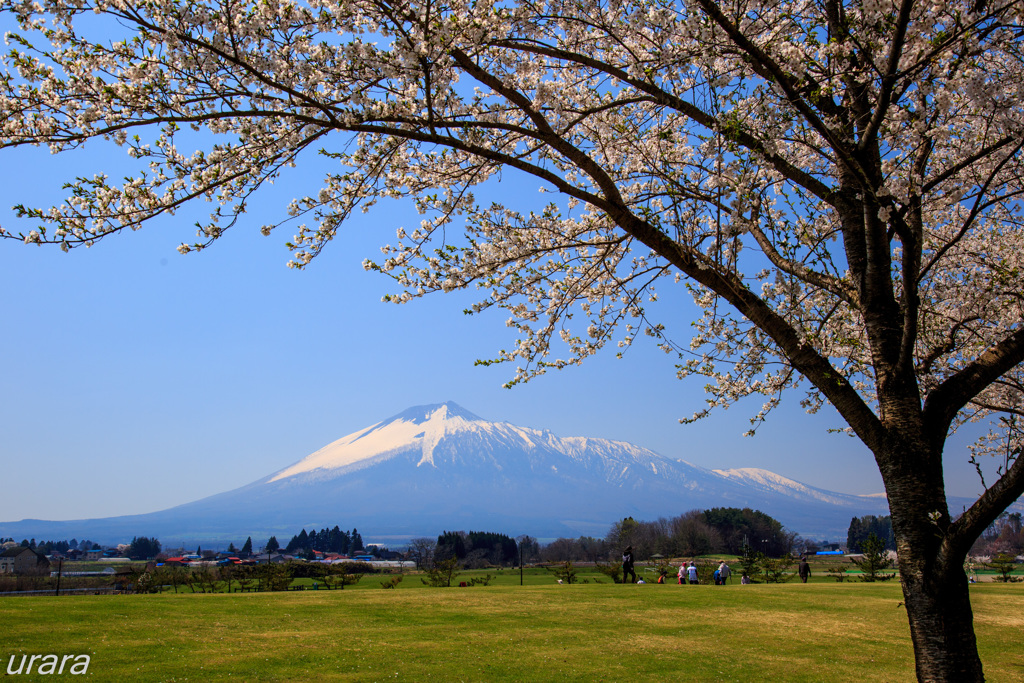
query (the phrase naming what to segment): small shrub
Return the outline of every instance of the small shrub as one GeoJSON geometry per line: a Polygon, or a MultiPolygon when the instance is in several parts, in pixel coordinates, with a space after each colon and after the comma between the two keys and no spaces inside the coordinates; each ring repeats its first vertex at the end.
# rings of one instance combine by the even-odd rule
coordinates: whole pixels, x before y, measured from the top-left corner
{"type": "Polygon", "coordinates": [[[595,565],[596,569],[603,574],[612,579],[613,583],[622,583],[623,577],[621,564],[615,563],[606,565],[596,561],[595,565]]]}
{"type": "Polygon", "coordinates": [[[380,582],[383,589],[395,589],[398,584],[403,580],[403,575],[399,574],[391,577],[389,579],[380,582]]]}
{"type": "Polygon", "coordinates": [[[134,592],[141,594],[159,593],[162,587],[157,583],[153,572],[149,571],[145,571],[136,576],[134,584],[134,592]]]}
{"type": "Polygon", "coordinates": [[[827,571],[828,575],[834,578],[836,582],[843,582],[849,577],[845,574],[849,571],[848,567],[841,565],[831,565],[827,571]]]}
{"type": "Polygon", "coordinates": [[[676,576],[676,566],[675,568],[667,558],[662,560],[658,561],[655,567],[656,573],[659,577],[664,576],[665,578],[665,582],[668,582],[668,576],[676,576]]]}
{"type": "Polygon", "coordinates": [[[458,559],[454,556],[447,559],[435,559],[434,565],[427,571],[427,577],[420,580],[425,584],[434,587],[450,587],[454,578],[460,574],[456,571],[458,567],[458,559]]]}
{"type": "Polygon", "coordinates": [[[555,574],[562,583],[569,584],[576,583],[577,581],[576,577],[578,573],[578,570],[570,559],[567,561],[554,567],[547,567],[547,569],[555,574]]]}
{"type": "Polygon", "coordinates": [[[895,574],[884,574],[884,570],[892,566],[893,560],[889,557],[885,547],[885,542],[872,532],[867,540],[863,541],[861,547],[863,556],[861,559],[851,558],[852,562],[862,571],[861,581],[867,582],[886,581],[894,578],[895,574]]]}
{"type": "Polygon", "coordinates": [[[700,561],[696,563],[698,574],[698,578],[699,584],[708,585],[714,585],[714,573],[718,566],[717,564],[700,561]]]}
{"type": "Polygon", "coordinates": [[[787,556],[780,558],[770,558],[759,553],[758,560],[758,564],[762,575],[766,583],[783,583],[792,579],[794,575],[790,571],[794,562],[792,556],[787,556]]]}
{"type": "Polygon", "coordinates": [[[337,588],[343,590],[346,585],[351,585],[359,582],[364,574],[360,572],[355,571],[361,565],[366,563],[344,563],[340,564],[325,565],[325,571],[321,575],[322,580],[329,590],[337,588]]]}
{"type": "Polygon", "coordinates": [[[748,543],[744,543],[741,549],[741,553],[737,559],[740,566],[740,575],[745,573],[753,582],[759,571],[759,553],[755,553],[748,543]]]}
{"type": "Polygon", "coordinates": [[[1024,581],[1024,577],[1016,576],[1011,576],[1011,574],[1016,568],[1016,559],[1013,555],[1006,553],[1000,553],[991,558],[990,562],[986,563],[986,566],[995,569],[999,572],[1000,576],[995,577],[996,581],[1007,583],[1024,581]]]}

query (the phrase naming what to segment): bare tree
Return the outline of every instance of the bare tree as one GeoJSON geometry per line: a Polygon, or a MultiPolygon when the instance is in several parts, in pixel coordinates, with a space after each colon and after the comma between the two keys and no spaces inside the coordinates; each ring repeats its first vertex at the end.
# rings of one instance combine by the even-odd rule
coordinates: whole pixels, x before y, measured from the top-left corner
{"type": "Polygon", "coordinates": [[[436,547],[436,540],[424,537],[413,538],[409,543],[408,552],[408,557],[415,562],[418,569],[422,569],[432,565],[436,547]]]}

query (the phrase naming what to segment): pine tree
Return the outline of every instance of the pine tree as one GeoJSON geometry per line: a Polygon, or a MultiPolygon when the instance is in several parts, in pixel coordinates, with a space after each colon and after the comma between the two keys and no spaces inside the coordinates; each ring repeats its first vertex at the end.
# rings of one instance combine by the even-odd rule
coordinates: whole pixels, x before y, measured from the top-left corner
{"type": "Polygon", "coordinates": [[[357,530],[358,529],[353,528],[351,535],[350,552],[355,553],[364,550],[363,542],[357,530]]]}
{"type": "Polygon", "coordinates": [[[347,532],[343,532],[337,524],[330,532],[328,540],[327,549],[329,552],[343,553],[347,552],[349,539],[347,532]]]}
{"type": "Polygon", "coordinates": [[[741,570],[741,575],[745,575],[753,581],[759,570],[759,560],[758,555],[746,541],[741,545],[741,551],[738,557],[741,570]]]}
{"type": "Polygon", "coordinates": [[[847,548],[850,553],[860,552],[861,544],[866,537],[866,532],[864,531],[862,522],[860,518],[854,516],[851,520],[848,530],[847,541],[847,548]]]}
{"type": "Polygon", "coordinates": [[[885,542],[873,532],[860,544],[863,555],[862,559],[851,558],[851,560],[862,572],[861,580],[865,582],[885,581],[893,578],[896,574],[883,574],[884,570],[892,567],[893,561],[889,556],[885,548],[885,542]]]}
{"type": "Polygon", "coordinates": [[[302,550],[309,547],[309,537],[303,528],[299,534],[293,536],[285,548],[285,552],[292,552],[302,550]]]}
{"type": "Polygon", "coordinates": [[[999,553],[991,558],[990,562],[985,565],[996,570],[1000,575],[994,580],[1006,583],[1011,582],[1018,582],[1022,581],[1022,577],[1010,575],[1016,568],[1016,559],[1014,555],[1007,553],[999,553]]]}

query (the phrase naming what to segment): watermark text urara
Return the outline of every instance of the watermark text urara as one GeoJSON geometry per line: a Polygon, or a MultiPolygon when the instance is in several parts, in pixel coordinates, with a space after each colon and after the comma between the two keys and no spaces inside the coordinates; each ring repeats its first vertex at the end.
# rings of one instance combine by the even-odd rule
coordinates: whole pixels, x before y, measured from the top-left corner
{"type": "Polygon", "coordinates": [[[30,674],[34,673],[38,675],[61,674],[81,675],[87,673],[90,662],[90,656],[85,654],[77,655],[36,654],[34,655],[20,655],[20,662],[17,655],[11,655],[7,664],[6,675],[30,674]]]}

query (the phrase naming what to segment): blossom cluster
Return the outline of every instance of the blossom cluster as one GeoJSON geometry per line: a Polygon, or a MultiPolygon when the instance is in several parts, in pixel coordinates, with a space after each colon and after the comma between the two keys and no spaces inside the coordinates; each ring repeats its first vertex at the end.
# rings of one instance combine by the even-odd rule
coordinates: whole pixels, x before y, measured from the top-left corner
{"type": "MultiPolygon", "coordinates": [[[[1,1],[0,10],[15,21],[0,83],[0,146],[45,145],[55,154],[102,137],[122,147],[138,164],[137,174],[117,183],[102,174],[74,180],[68,200],[51,207],[16,207],[35,226],[2,236],[73,249],[203,200],[216,205],[182,253],[207,248],[245,215],[247,198],[296,164],[301,154],[316,150],[338,164],[308,196],[295,198],[262,232],[290,226],[291,267],[304,268],[334,237],[349,215],[387,198],[412,197],[425,218],[365,266],[392,276],[400,291],[385,298],[402,303],[434,291],[478,287],[480,309],[503,307],[519,340],[490,361],[518,364],[512,383],[581,361],[609,345],[621,352],[644,335],[678,358],[678,373],[710,377],[707,411],[756,394],[766,400],[752,421],[761,422],[787,388],[804,382],[809,411],[830,400],[844,412],[865,404],[885,419],[885,385],[892,365],[913,372],[924,399],[984,359],[1016,351],[1024,317],[1021,189],[1024,185],[1024,76],[1021,2],[904,2],[899,12],[890,0],[843,2],[838,18],[810,0],[764,0],[727,4],[662,0],[468,0],[381,2],[373,0],[1,1]],[[526,174],[561,198],[537,211],[477,201],[475,189],[505,172],[526,174]],[[700,313],[689,334],[671,324],[680,314],[659,304],[657,288],[688,288],[700,313]]],[[[961,421],[1023,411],[1020,362],[972,394],[961,421]]]]}

